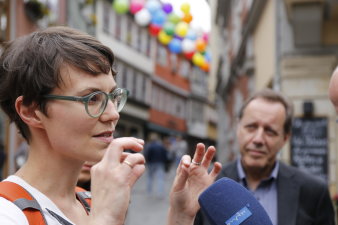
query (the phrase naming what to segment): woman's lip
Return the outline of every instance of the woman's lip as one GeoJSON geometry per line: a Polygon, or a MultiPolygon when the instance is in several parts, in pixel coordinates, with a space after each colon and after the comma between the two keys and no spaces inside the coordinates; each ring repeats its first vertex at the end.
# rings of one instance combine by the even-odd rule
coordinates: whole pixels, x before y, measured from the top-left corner
{"type": "Polygon", "coordinates": [[[105,143],[109,143],[108,144],[112,142],[114,138],[112,135],[110,136],[95,136],[95,138],[105,143]]]}
{"type": "Polygon", "coordinates": [[[84,164],[83,167],[83,169],[89,169],[90,170],[92,166],[93,165],[84,164]]]}

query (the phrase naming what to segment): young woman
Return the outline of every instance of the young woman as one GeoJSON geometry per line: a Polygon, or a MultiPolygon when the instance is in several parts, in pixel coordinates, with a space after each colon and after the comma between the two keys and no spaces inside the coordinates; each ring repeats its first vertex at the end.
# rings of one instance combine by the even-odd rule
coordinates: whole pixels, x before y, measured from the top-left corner
{"type": "MultiPolygon", "coordinates": [[[[19,129],[21,134],[29,144],[29,155],[26,163],[16,174],[5,179],[23,186],[37,200],[48,224],[100,224],[120,225],[124,224],[132,187],[145,170],[143,154],[138,153],[132,154],[124,153],[124,149],[131,149],[139,153],[142,149],[145,141],[129,137],[113,139],[113,135],[119,118],[119,113],[127,99],[127,90],[117,86],[114,78],[116,74],[113,69],[114,57],[110,49],[91,36],[70,28],[62,27],[52,27],[15,40],[4,47],[0,60],[0,103],[2,108],[19,129]],[[98,162],[91,169],[91,181],[92,203],[90,213],[86,211],[73,192],[84,161],[98,162]]],[[[188,155],[183,156],[170,194],[170,206],[167,224],[191,224],[199,207],[197,199],[199,194],[214,181],[221,168],[217,162],[209,174],[208,169],[215,152],[215,147],[210,147],[205,151],[204,144],[198,144],[192,161],[188,155]]],[[[0,198],[0,224],[28,224],[26,217],[18,207],[4,198],[0,198]]]]}

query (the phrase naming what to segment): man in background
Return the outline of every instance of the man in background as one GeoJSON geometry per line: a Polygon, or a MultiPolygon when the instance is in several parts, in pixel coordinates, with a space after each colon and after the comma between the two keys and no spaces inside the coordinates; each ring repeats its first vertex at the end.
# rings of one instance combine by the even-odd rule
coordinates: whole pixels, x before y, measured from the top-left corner
{"type": "MultiPolygon", "coordinates": [[[[240,155],[238,159],[225,166],[219,177],[229,177],[240,183],[252,193],[265,209],[274,225],[335,225],[335,216],[327,185],[321,180],[294,167],[286,165],[277,159],[278,153],[288,140],[291,134],[291,127],[293,112],[291,103],[282,95],[269,89],[256,93],[246,101],[240,110],[238,118],[237,133],[237,137],[240,155]]],[[[199,212],[195,221],[195,225],[208,224],[206,218],[199,212]]],[[[336,91],[336,102],[338,106],[338,91],[336,91]]]]}
{"type": "Polygon", "coordinates": [[[149,143],[146,144],[144,151],[144,155],[147,163],[146,167],[148,175],[147,178],[147,191],[149,195],[155,194],[156,198],[157,197],[163,198],[165,193],[165,175],[166,177],[165,170],[165,165],[167,161],[167,150],[164,146],[158,134],[156,133],[151,133],[149,137],[149,143]],[[153,194],[153,185],[157,187],[153,194]]]}

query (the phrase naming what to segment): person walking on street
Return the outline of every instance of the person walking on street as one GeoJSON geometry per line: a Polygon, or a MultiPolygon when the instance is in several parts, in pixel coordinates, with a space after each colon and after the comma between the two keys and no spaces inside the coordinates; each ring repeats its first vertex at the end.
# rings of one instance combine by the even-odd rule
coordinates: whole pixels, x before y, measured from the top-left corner
{"type": "Polygon", "coordinates": [[[165,169],[165,165],[168,159],[168,152],[161,141],[157,133],[151,133],[149,138],[149,142],[146,146],[144,152],[145,157],[146,161],[146,168],[148,173],[147,180],[147,191],[149,195],[153,195],[153,186],[157,187],[154,192],[155,196],[160,197],[164,197],[165,189],[164,191],[165,185],[165,175],[166,177],[165,169]]]}

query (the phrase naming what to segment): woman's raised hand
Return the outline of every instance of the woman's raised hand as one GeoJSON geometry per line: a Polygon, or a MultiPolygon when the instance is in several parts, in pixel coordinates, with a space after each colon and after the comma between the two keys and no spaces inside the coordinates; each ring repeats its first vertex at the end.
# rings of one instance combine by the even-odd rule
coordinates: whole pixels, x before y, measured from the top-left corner
{"type": "Polygon", "coordinates": [[[124,224],[125,217],[130,201],[131,190],[136,181],[138,180],[145,170],[145,160],[142,154],[138,153],[131,154],[129,153],[124,153],[123,150],[128,149],[139,152],[143,149],[144,141],[140,139],[128,137],[114,139],[105,153],[101,161],[94,165],[91,170],[91,181],[92,203],[89,224],[105,224],[120,225],[124,224]]]}
{"type": "Polygon", "coordinates": [[[201,143],[198,143],[196,149],[194,156],[192,161],[190,156],[186,155],[182,157],[181,161],[177,169],[176,174],[170,195],[170,205],[167,225],[182,224],[186,224],[184,225],[192,224],[196,214],[200,207],[198,201],[199,196],[206,188],[212,184],[221,170],[222,165],[216,161],[210,173],[208,169],[215,154],[216,150],[212,145],[205,152],[205,145],[201,143]]]}

